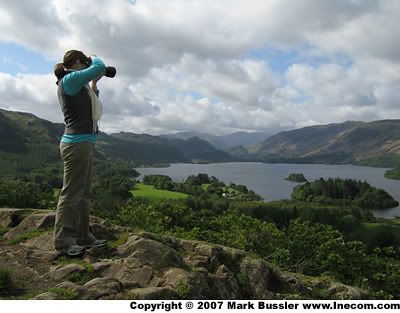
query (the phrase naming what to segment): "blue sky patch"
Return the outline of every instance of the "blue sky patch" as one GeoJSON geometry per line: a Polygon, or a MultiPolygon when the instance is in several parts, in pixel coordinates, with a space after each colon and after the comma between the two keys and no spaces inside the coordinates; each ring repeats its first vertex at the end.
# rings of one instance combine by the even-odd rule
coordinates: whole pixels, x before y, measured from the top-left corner
{"type": "Polygon", "coordinates": [[[40,54],[27,49],[20,45],[14,43],[10,43],[0,42],[0,72],[7,73],[13,75],[20,73],[49,74],[48,73],[53,73],[53,69],[56,62],[54,61],[48,60],[40,54]]]}
{"type": "Polygon", "coordinates": [[[271,68],[275,72],[283,74],[292,64],[306,64],[315,67],[317,67],[323,64],[334,63],[349,68],[353,63],[350,58],[342,54],[336,54],[330,57],[328,56],[318,56],[313,53],[314,49],[308,44],[304,44],[295,48],[286,50],[268,46],[261,48],[252,50],[242,56],[242,59],[253,59],[265,61],[271,68]]]}

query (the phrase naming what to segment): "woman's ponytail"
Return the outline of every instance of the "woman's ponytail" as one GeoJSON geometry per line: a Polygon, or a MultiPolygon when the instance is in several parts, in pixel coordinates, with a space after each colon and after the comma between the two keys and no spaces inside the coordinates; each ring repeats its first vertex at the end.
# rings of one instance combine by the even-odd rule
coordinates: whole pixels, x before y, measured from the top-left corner
{"type": "Polygon", "coordinates": [[[89,59],[82,51],[76,50],[70,50],[65,53],[65,54],[63,58],[63,63],[59,63],[55,65],[54,69],[54,73],[57,78],[58,79],[56,83],[58,84],[58,83],[65,75],[69,73],[69,72],[64,69],[66,68],[70,68],[75,64],[78,59],[82,62],[80,63],[84,63],[89,59]]]}
{"type": "Polygon", "coordinates": [[[67,73],[67,71],[65,71],[64,65],[63,63],[59,63],[54,66],[54,73],[57,78],[57,82],[56,82],[58,85],[58,81],[64,77],[67,73]]]}

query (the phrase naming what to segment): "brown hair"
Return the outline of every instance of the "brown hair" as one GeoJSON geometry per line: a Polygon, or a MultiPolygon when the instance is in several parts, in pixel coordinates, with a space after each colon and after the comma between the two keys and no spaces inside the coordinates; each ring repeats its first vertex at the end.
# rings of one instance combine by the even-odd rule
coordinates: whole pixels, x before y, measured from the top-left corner
{"type": "Polygon", "coordinates": [[[70,50],[65,53],[65,54],[63,58],[63,63],[59,63],[55,65],[54,69],[54,73],[58,80],[57,83],[58,85],[58,81],[61,79],[68,73],[64,68],[68,68],[74,65],[77,60],[79,60],[82,62],[87,62],[88,58],[82,51],[76,50],[70,50]]]}

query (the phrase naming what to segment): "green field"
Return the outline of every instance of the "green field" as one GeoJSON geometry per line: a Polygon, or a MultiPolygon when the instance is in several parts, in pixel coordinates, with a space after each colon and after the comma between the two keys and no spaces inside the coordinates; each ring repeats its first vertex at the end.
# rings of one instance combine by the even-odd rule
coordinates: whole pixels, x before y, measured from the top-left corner
{"type": "Polygon", "coordinates": [[[381,222],[383,223],[378,222],[372,223],[363,223],[366,228],[371,230],[382,226],[387,226],[400,227],[400,224],[397,223],[390,220],[386,221],[388,222],[381,222]]]}
{"type": "Polygon", "coordinates": [[[165,190],[159,190],[154,188],[154,186],[148,185],[141,183],[137,183],[134,189],[130,192],[132,193],[134,197],[141,197],[146,198],[151,200],[164,199],[184,199],[188,197],[188,195],[184,193],[177,192],[165,190]]]}
{"type": "Polygon", "coordinates": [[[53,188],[53,197],[56,199],[58,199],[59,195],[61,191],[61,189],[59,189],[53,188]]]}

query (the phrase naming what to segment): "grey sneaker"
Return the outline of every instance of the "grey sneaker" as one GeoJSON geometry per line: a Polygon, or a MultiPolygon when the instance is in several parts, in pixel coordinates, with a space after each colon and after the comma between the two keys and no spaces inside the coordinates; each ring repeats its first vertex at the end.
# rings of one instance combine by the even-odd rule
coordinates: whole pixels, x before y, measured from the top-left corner
{"type": "Polygon", "coordinates": [[[93,248],[97,248],[104,247],[106,244],[106,240],[102,240],[96,239],[95,240],[89,243],[83,245],[84,247],[88,249],[93,248]]]}
{"type": "Polygon", "coordinates": [[[67,255],[72,257],[76,256],[80,256],[80,255],[84,254],[85,250],[85,248],[84,246],[76,245],[72,245],[70,246],[56,249],[59,251],[67,255]]]}

